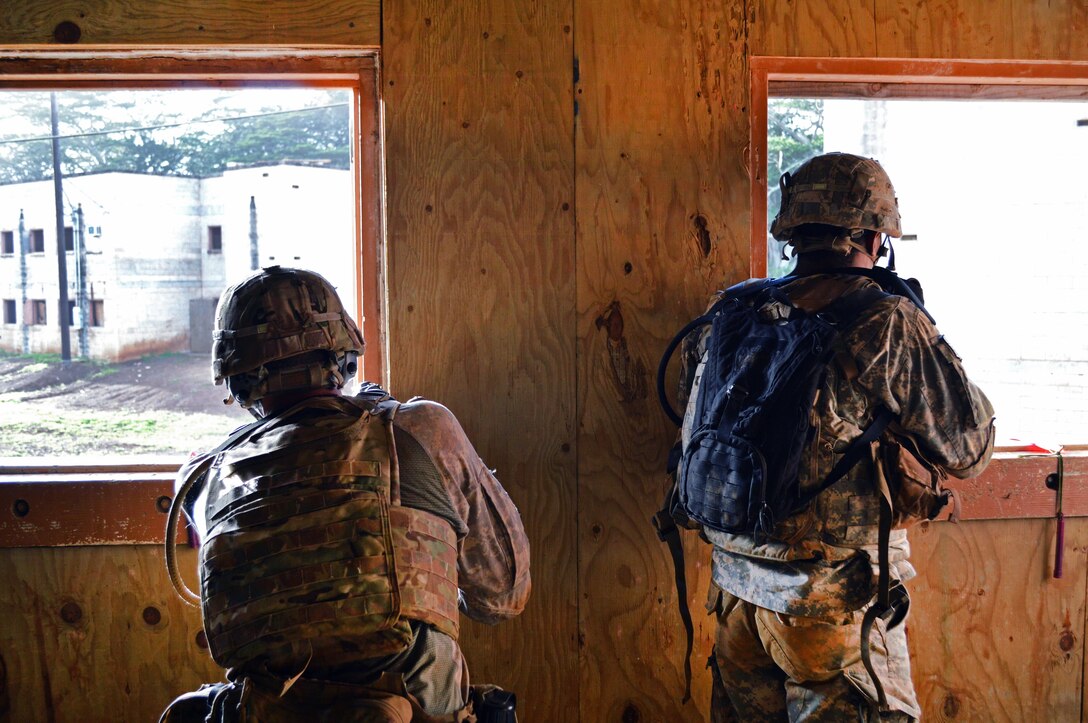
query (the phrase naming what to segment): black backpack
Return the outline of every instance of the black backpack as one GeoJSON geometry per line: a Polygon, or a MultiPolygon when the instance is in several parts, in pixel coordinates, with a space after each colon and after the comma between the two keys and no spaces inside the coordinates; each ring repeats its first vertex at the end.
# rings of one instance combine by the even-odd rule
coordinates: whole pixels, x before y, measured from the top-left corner
{"type": "Polygon", "coordinates": [[[800,460],[812,434],[811,411],[842,331],[849,327],[859,312],[887,294],[873,287],[840,299],[818,313],[809,314],[792,306],[780,287],[797,277],[753,282],[728,292],[705,314],[684,328],[667,350],[662,368],[683,338],[701,326],[712,326],[707,340],[707,358],[694,402],[691,436],[681,453],[676,471],[678,500],[683,515],[703,526],[730,533],[770,534],[777,523],[804,508],[815,496],[842,477],[858,461],[870,440],[877,438],[890,420],[890,414],[880,414],[818,488],[802,493],[798,484],[800,460]]]}
{"type": "MultiPolygon", "coordinates": [[[[685,658],[686,700],[690,697],[690,657],[693,629],[687,606],[682,547],[677,523],[711,528],[723,532],[760,535],[771,534],[776,524],[804,508],[821,492],[842,478],[868,451],[869,443],[881,435],[894,416],[883,407],[819,485],[802,493],[799,484],[799,463],[814,430],[810,419],[817,394],[838,347],[837,341],[863,310],[892,293],[908,297],[925,313],[924,307],[915,289],[887,268],[868,269],[837,269],[833,272],[866,276],[877,281],[883,289],[868,288],[844,296],[812,315],[794,307],[780,287],[799,278],[795,275],[749,282],[730,288],[706,313],[684,326],[665,350],[657,374],[658,395],[666,415],[680,427],[685,421],[673,410],[665,392],[666,367],[678,346],[693,332],[709,324],[706,358],[695,399],[689,405],[691,434],[685,446],[678,442],[671,453],[667,471],[676,477],[662,508],[652,519],[660,539],[668,543],[673,559],[681,616],[688,633],[688,653],[685,658]]],[[[887,563],[881,569],[881,601],[887,599],[887,563]]],[[[886,547],[887,531],[882,529],[882,541],[886,547]]]]}

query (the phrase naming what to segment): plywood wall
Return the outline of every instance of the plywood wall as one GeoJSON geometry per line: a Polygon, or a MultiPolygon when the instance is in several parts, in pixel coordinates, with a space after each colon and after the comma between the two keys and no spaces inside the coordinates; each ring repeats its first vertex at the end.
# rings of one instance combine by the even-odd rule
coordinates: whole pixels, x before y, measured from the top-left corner
{"type": "MultiPolygon", "coordinates": [[[[654,401],[653,377],[658,357],[671,332],[703,305],[710,290],[745,277],[748,269],[748,59],[754,55],[1088,59],[1088,12],[1082,0],[898,0],[878,3],[745,0],[718,3],[563,0],[477,2],[309,0],[128,1],[8,0],[0,17],[0,44],[52,43],[62,19],[79,24],[82,44],[333,44],[381,47],[386,152],[390,367],[394,392],[434,397],[451,407],[518,503],[532,540],[534,592],[525,616],[500,628],[466,627],[464,641],[475,676],[517,689],[526,721],[705,721],[710,627],[700,612],[707,576],[707,550],[689,539],[690,602],[696,614],[695,701],[681,706],[683,637],[667,555],[648,524],[665,486],[660,467],[673,434],[654,401]]],[[[920,569],[911,633],[927,718],[1029,720],[1034,710],[1057,720],[1078,719],[1083,672],[1085,531],[1071,524],[1066,580],[1044,580],[1049,530],[1042,520],[935,526],[914,538],[920,569]],[[993,633],[1002,625],[1021,631],[1008,640],[993,633]]],[[[215,675],[192,645],[195,622],[173,606],[151,550],[108,548],[0,552],[0,570],[10,582],[0,626],[11,720],[94,720],[110,701],[124,701],[132,720],[152,718],[158,705],[150,699],[215,675]],[[71,628],[57,616],[69,598],[81,603],[83,628],[71,628]],[[159,608],[165,628],[149,630],[141,615],[150,604],[159,608]]]]}
{"type": "Polygon", "coordinates": [[[570,4],[489,2],[459,3],[403,1],[385,3],[383,52],[388,192],[389,317],[392,388],[399,396],[424,395],[449,405],[520,508],[532,545],[533,593],[523,617],[495,628],[466,624],[464,638],[474,678],[516,690],[527,710],[549,711],[560,720],[564,697],[577,696],[576,491],[575,464],[580,449],[575,420],[574,154],[571,74],[572,22],[570,4]]]}

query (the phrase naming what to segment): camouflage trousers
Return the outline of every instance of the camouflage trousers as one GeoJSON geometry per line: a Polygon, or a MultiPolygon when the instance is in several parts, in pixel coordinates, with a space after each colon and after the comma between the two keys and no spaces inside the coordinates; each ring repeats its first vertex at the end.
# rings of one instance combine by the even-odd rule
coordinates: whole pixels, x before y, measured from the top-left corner
{"type": "Polygon", "coordinates": [[[711,722],[758,721],[792,722],[895,721],[905,723],[918,720],[920,713],[913,686],[904,624],[888,631],[878,620],[871,635],[870,655],[892,711],[877,711],[875,688],[861,661],[860,630],[864,611],[849,613],[837,619],[816,619],[785,615],[748,603],[712,586],[708,609],[719,618],[712,665],[713,678],[711,722]]]}

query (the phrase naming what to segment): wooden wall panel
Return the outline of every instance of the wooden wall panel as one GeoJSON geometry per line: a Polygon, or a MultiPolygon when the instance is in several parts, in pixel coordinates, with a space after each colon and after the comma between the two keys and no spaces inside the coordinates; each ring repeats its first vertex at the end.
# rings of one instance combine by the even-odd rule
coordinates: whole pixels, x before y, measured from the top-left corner
{"type": "Polygon", "coordinates": [[[1010,0],[995,2],[991,0],[945,0],[920,3],[910,0],[876,3],[879,55],[884,57],[1029,59],[1048,60],[1082,60],[1088,58],[1088,5],[1082,0],[1054,0],[1049,2],[1010,0]]]}
{"type": "Polygon", "coordinates": [[[1064,573],[1060,580],[1052,577],[1055,549],[1055,524],[1053,520],[1015,520],[934,524],[912,530],[913,561],[921,575],[910,585],[913,601],[908,627],[914,678],[925,720],[1016,721],[1076,721],[1081,716],[1085,625],[1086,552],[1088,548],[1088,520],[1078,519],[1066,522],[1064,573]]]}
{"type": "Polygon", "coordinates": [[[943,58],[954,59],[1048,59],[1081,60],[1088,57],[1088,44],[1083,40],[1088,30],[1088,6],[1081,0],[1058,0],[1051,2],[1008,0],[924,0],[900,0],[867,4],[842,0],[820,3],[808,3],[791,0],[751,0],[753,21],[749,40],[752,55],[774,56],[943,58]]]}
{"type": "Polygon", "coordinates": [[[869,56],[875,54],[878,43],[875,37],[875,6],[881,3],[859,3],[853,0],[832,0],[817,3],[788,0],[750,0],[752,6],[753,26],[750,37],[751,55],[831,57],[869,56]]]}
{"type": "Polygon", "coordinates": [[[649,524],[665,490],[664,461],[676,431],[658,406],[653,383],[660,354],[677,329],[705,305],[711,292],[747,275],[745,198],[749,188],[742,153],[747,132],[744,43],[747,19],[741,4],[579,2],[575,26],[578,66],[577,99],[578,375],[579,465],[578,469],[579,635],[581,650],[581,721],[660,721],[703,720],[709,695],[709,631],[703,611],[709,549],[693,541],[688,547],[692,607],[698,624],[694,700],[682,707],[684,632],[678,616],[669,555],[649,524]]]}
{"type": "MultiPolygon", "coordinates": [[[[0,558],[0,638],[0,670],[4,670],[9,711],[0,710],[0,721],[154,721],[173,698],[206,682],[222,681],[224,675],[204,648],[200,612],[175,596],[167,575],[161,546],[112,546],[102,547],[32,548],[4,551],[0,558]]],[[[179,565],[190,588],[196,585],[196,554],[191,550],[179,549],[179,565]]]]}
{"type": "Polygon", "coordinates": [[[418,393],[444,402],[457,414],[485,460],[492,465],[522,512],[532,544],[533,591],[526,614],[499,627],[464,626],[463,639],[474,678],[515,689],[529,721],[566,720],[577,696],[575,503],[574,336],[573,116],[571,91],[572,25],[570,2],[515,4],[498,0],[478,3],[414,2],[386,2],[384,70],[388,191],[389,324],[392,389],[403,397],[418,393]]]}
{"type": "MultiPolygon", "coordinates": [[[[1087,59],[1086,7],[1082,0],[898,0],[876,3],[741,0],[725,3],[484,0],[478,3],[394,0],[214,0],[194,4],[177,0],[7,0],[0,15],[0,45],[48,43],[61,19],[79,23],[82,45],[382,45],[386,148],[390,366],[395,393],[433,397],[451,406],[521,508],[533,545],[534,592],[525,616],[497,628],[466,625],[464,641],[476,679],[509,685],[522,697],[523,720],[642,721],[705,720],[710,621],[699,612],[707,580],[707,548],[688,539],[690,599],[696,621],[695,700],[681,707],[683,637],[668,558],[647,522],[663,492],[662,464],[673,433],[652,397],[657,358],[674,329],[701,308],[711,291],[748,275],[749,179],[745,166],[749,110],[747,59],[752,55],[1087,59]]],[[[1063,720],[1082,684],[1086,531],[1081,520],[1069,521],[1065,580],[1047,581],[1051,522],[1034,520],[935,525],[914,535],[918,578],[912,632],[918,683],[928,718],[1033,719],[1031,704],[1063,720]],[[1001,626],[1014,628],[1013,640],[994,637],[1001,626]]],[[[97,719],[116,689],[136,720],[154,719],[165,699],[219,673],[193,644],[199,617],[173,598],[155,548],[121,546],[0,552],[4,621],[0,625],[13,719],[97,719]],[[57,611],[74,601],[84,625],[65,623],[57,611]],[[160,623],[142,622],[149,604],[160,610],[160,623]]]]}
{"type": "Polygon", "coordinates": [[[65,22],[76,25],[79,31],[66,30],[69,43],[112,45],[232,45],[245,44],[338,45],[378,46],[380,38],[381,0],[304,0],[202,0],[198,3],[178,0],[4,0],[0,20],[0,45],[55,43],[57,25],[65,22]]]}

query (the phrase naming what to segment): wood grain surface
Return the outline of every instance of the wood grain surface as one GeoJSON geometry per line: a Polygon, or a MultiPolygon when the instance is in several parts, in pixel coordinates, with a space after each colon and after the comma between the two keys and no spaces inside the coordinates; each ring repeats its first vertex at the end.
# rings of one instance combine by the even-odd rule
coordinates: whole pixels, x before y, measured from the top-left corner
{"type": "Polygon", "coordinates": [[[58,42],[57,28],[60,23],[74,24],[79,31],[66,30],[66,39],[59,42],[108,45],[147,45],[168,44],[185,45],[306,44],[379,46],[381,26],[381,1],[377,0],[205,0],[194,2],[179,0],[47,0],[5,0],[0,15],[0,41],[4,44],[46,44],[58,42]]]}
{"type": "Polygon", "coordinates": [[[909,587],[912,595],[911,617],[907,621],[913,673],[925,721],[1073,721],[1080,720],[1084,663],[1086,555],[1088,548],[1088,521],[1079,519],[1066,521],[1063,578],[1054,579],[1055,523],[1047,520],[989,521],[954,524],[935,523],[911,531],[912,561],[921,574],[909,587]]]}
{"type": "MultiPolygon", "coordinates": [[[[0,712],[0,721],[155,721],[173,698],[206,682],[222,681],[223,673],[206,652],[199,610],[186,604],[174,594],[165,569],[161,546],[112,546],[4,550],[0,558],[0,607],[0,646],[9,710],[0,712]]],[[[179,565],[190,588],[196,585],[196,552],[184,549],[179,553],[179,565]]]]}
{"type": "MultiPolygon", "coordinates": [[[[707,580],[707,549],[687,536],[689,599],[696,619],[695,700],[681,706],[683,639],[668,556],[648,523],[664,492],[663,461],[674,433],[655,404],[653,379],[658,357],[673,332],[704,305],[710,291],[748,276],[752,169],[745,168],[750,131],[749,62],[755,56],[1086,60],[1088,8],[1082,0],[894,0],[878,3],[748,0],[725,3],[546,0],[536,3],[349,0],[212,0],[195,4],[176,0],[7,0],[0,15],[0,45],[53,44],[62,20],[78,25],[80,46],[381,45],[386,180],[387,334],[392,390],[401,396],[426,395],[449,405],[522,510],[533,546],[534,593],[523,617],[492,629],[468,624],[462,634],[474,676],[518,691],[523,721],[650,722],[706,720],[710,627],[700,608],[707,580]]],[[[1050,580],[1054,522],[1040,518],[933,525],[912,533],[919,570],[911,628],[916,677],[927,720],[1077,720],[1083,685],[1085,521],[1067,521],[1066,578],[1050,580]]],[[[156,547],[113,546],[0,550],[0,637],[11,720],[96,720],[112,704],[126,709],[120,719],[153,720],[167,699],[219,674],[194,643],[200,617],[173,599],[156,547]]],[[[1045,515],[1053,498],[1038,490],[1033,472],[1016,481],[1024,514],[1045,515]]]]}
{"type": "Polygon", "coordinates": [[[746,18],[742,8],[691,2],[651,4],[619,2],[578,4],[576,17],[577,99],[578,374],[579,465],[578,478],[580,721],[662,721],[703,720],[709,694],[707,617],[702,612],[707,580],[708,549],[693,539],[688,544],[690,599],[698,626],[693,700],[682,706],[684,634],[678,615],[669,555],[648,521],[661,504],[665,488],[664,462],[676,432],[657,404],[654,381],[660,355],[676,330],[707,303],[711,292],[746,275],[744,199],[749,191],[742,150],[746,133],[744,41],[746,18]]]}
{"type": "Polygon", "coordinates": [[[574,240],[570,4],[549,2],[520,5],[495,0],[478,3],[391,2],[384,5],[384,87],[387,145],[390,366],[393,392],[404,398],[418,394],[443,402],[457,415],[485,461],[494,468],[521,511],[532,545],[533,590],[527,611],[516,620],[493,627],[464,625],[462,639],[474,679],[516,690],[526,721],[567,720],[577,698],[575,489],[574,240]]]}

